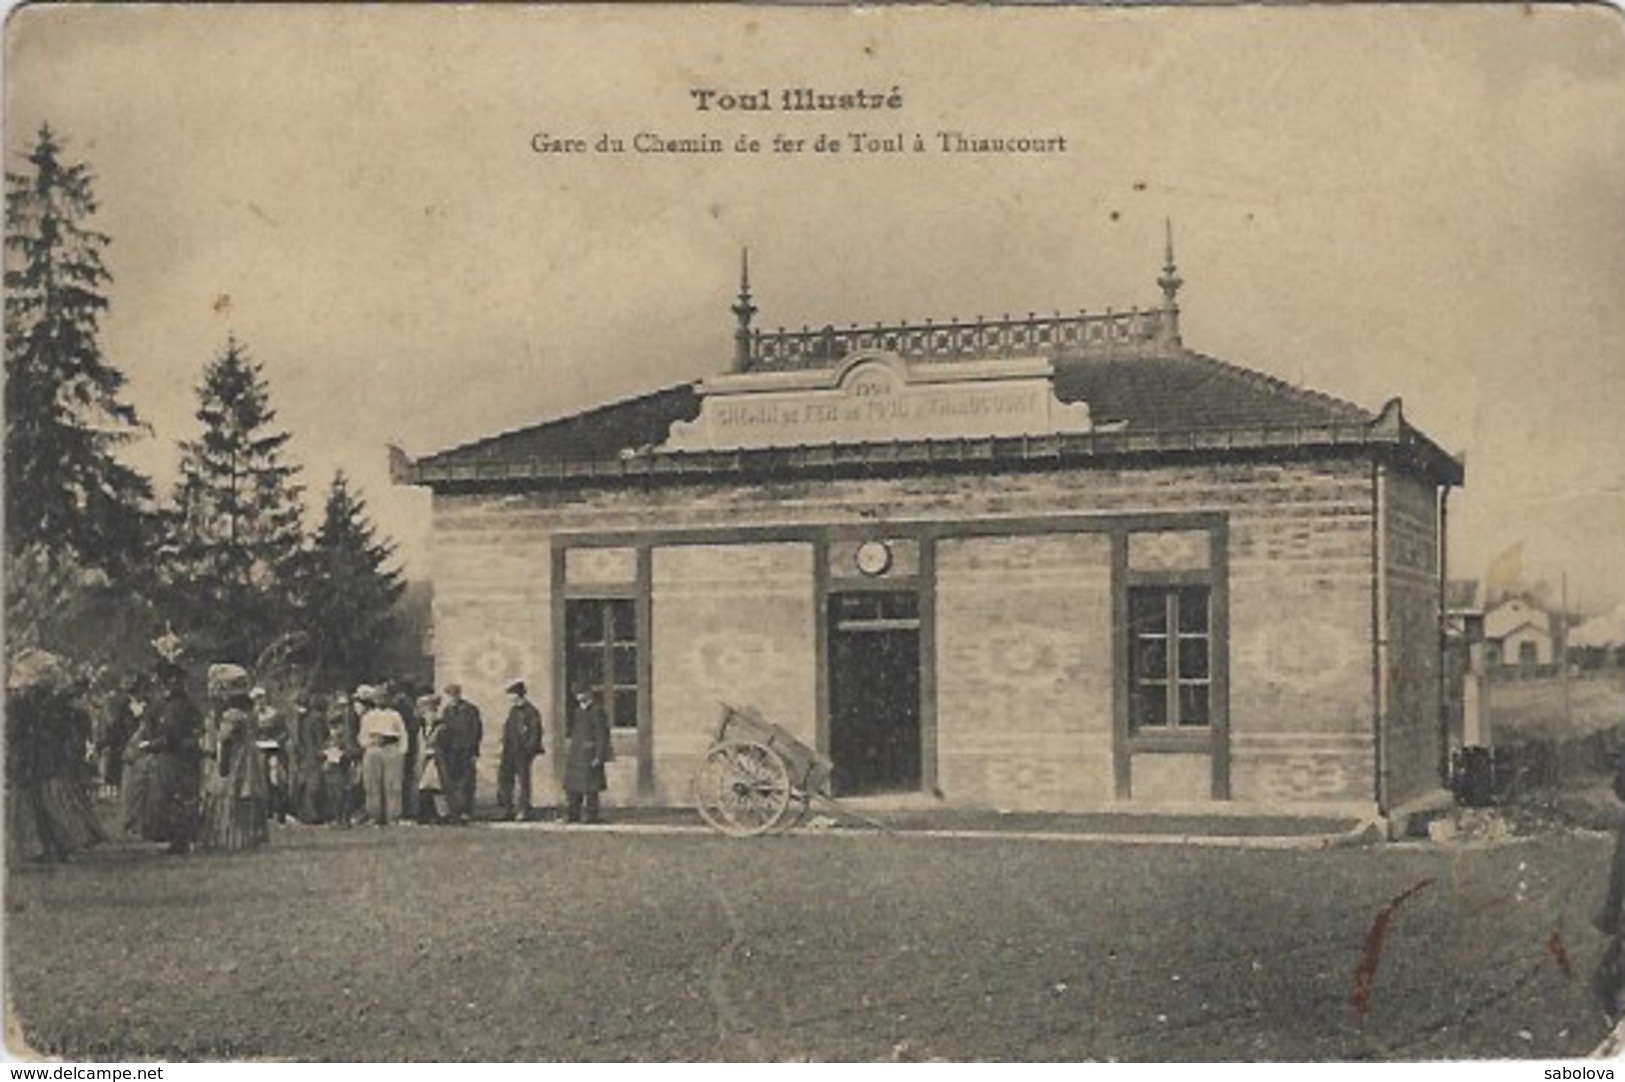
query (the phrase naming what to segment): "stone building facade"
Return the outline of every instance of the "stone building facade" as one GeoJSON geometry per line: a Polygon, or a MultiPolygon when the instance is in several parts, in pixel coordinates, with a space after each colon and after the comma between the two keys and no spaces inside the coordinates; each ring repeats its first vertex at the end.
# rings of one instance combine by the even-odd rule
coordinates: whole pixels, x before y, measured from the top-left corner
{"type": "Polygon", "coordinates": [[[1445,499],[1463,468],[1406,421],[1397,399],[1375,413],[1188,350],[1181,341],[1171,249],[1159,307],[1147,311],[859,329],[761,333],[746,281],[737,304],[738,342],[730,372],[412,460],[396,455],[396,479],[433,489],[436,672],[491,705],[509,680],[523,676],[546,709],[554,748],[568,687],[585,682],[601,690],[614,724],[611,802],[682,804],[725,702],[752,705],[833,758],[837,795],[885,794],[956,806],[1024,810],[1201,810],[1352,814],[1390,811],[1440,788],[1445,753],[1440,648],[1445,499]]]}

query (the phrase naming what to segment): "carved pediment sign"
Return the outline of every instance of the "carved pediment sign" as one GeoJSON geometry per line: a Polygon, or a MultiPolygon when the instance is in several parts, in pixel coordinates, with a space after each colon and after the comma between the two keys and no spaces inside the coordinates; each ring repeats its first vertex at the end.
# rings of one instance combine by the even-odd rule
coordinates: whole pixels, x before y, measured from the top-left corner
{"type": "Polygon", "coordinates": [[[1052,363],[1045,357],[911,364],[891,352],[866,351],[851,355],[834,368],[724,375],[701,383],[701,410],[695,421],[674,423],[662,451],[695,451],[914,440],[1083,433],[1092,430],[1087,404],[1061,402],[1054,393],[1052,363]]]}

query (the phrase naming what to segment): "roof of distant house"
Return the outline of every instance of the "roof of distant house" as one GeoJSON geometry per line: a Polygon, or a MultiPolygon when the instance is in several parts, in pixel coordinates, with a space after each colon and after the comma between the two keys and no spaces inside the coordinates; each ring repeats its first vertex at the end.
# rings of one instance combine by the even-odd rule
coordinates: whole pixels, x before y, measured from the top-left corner
{"type": "Polygon", "coordinates": [[[1551,636],[1551,614],[1521,598],[1506,599],[1486,612],[1484,633],[1486,638],[1491,640],[1502,639],[1528,626],[1543,636],[1551,636]]]}

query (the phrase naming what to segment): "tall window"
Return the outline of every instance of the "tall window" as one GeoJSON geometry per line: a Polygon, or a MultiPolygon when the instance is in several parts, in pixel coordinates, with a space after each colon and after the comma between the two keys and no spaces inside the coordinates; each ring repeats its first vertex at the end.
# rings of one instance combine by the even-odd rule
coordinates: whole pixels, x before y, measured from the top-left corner
{"type": "Polygon", "coordinates": [[[635,607],[632,599],[572,599],[566,603],[566,632],[569,669],[565,677],[572,688],[585,684],[597,690],[613,728],[636,728],[638,719],[638,663],[635,607]]]}
{"type": "Polygon", "coordinates": [[[1206,586],[1153,587],[1130,587],[1128,594],[1129,617],[1130,719],[1133,727],[1145,729],[1203,727],[1210,725],[1210,588],[1206,586]]]}

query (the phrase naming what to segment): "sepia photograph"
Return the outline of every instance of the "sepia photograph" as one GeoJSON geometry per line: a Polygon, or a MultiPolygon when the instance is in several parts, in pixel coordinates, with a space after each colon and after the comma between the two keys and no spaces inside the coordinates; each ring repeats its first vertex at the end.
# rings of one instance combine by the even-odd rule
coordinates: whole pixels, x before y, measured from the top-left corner
{"type": "Polygon", "coordinates": [[[1552,1079],[1610,1079],[1625,1033],[1625,16],[1605,4],[957,5],[36,4],[11,9],[4,32],[4,1052],[11,1063],[169,1065],[277,1063],[1381,1063],[1552,1079]]]}

